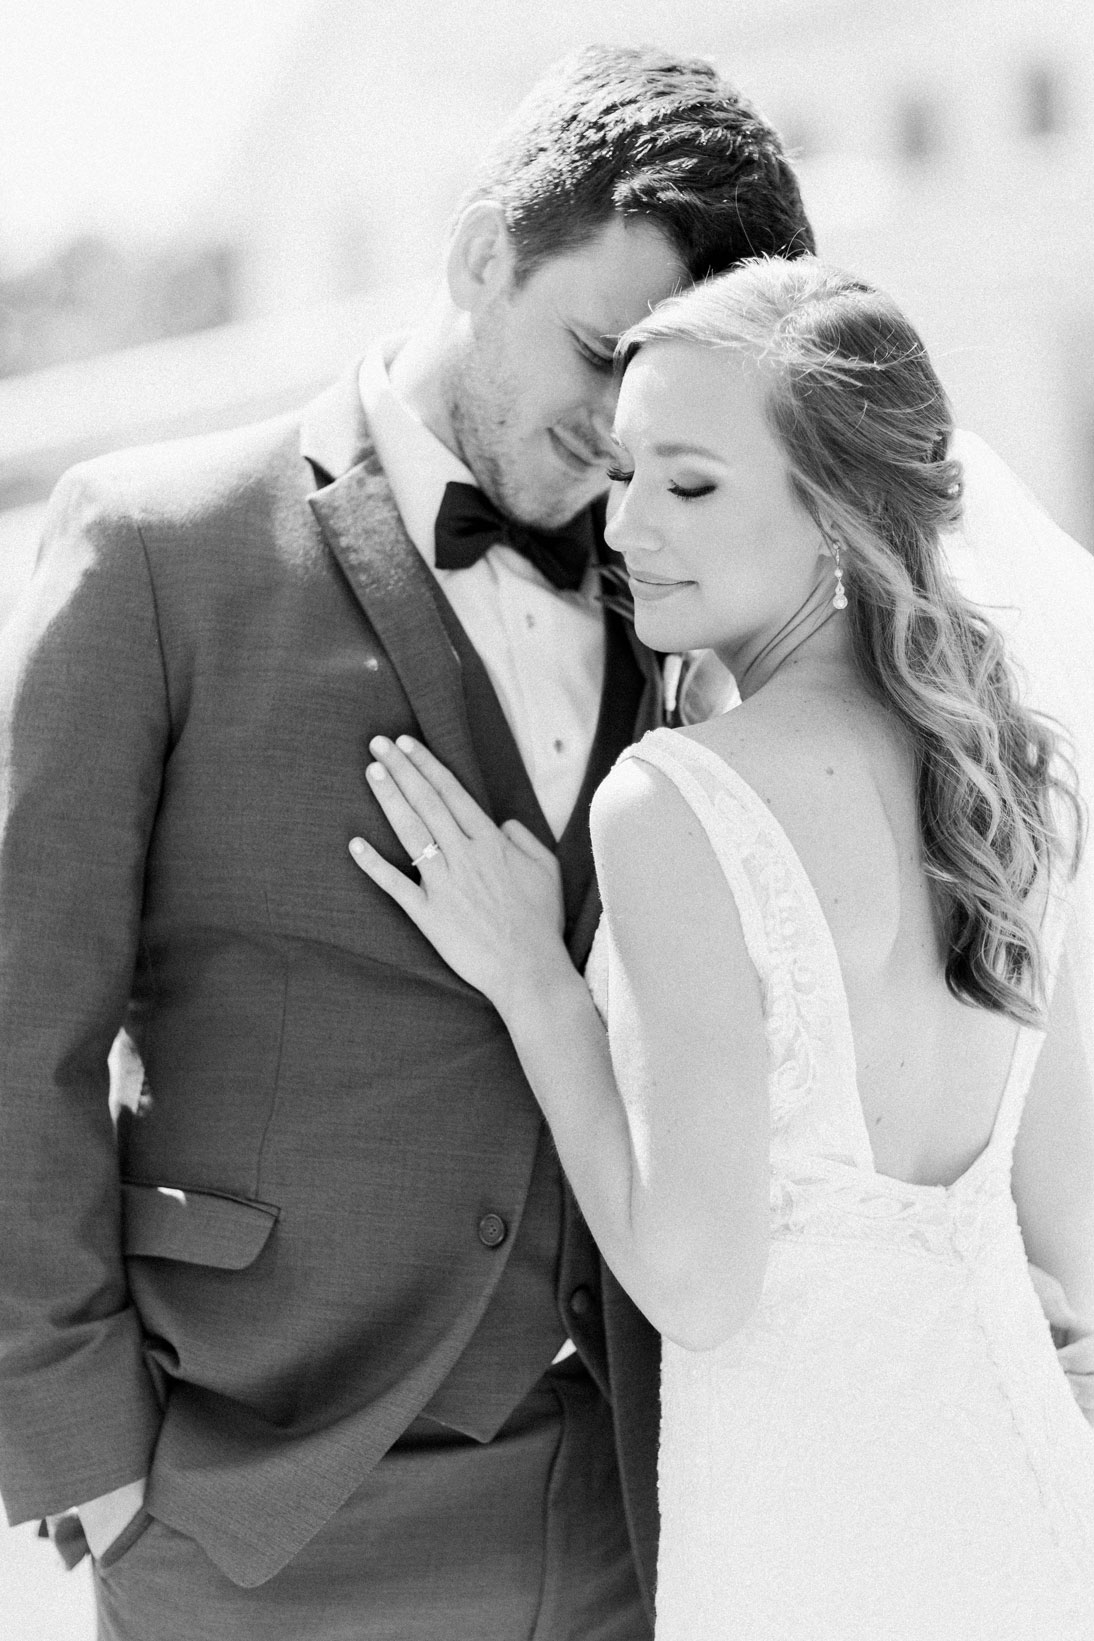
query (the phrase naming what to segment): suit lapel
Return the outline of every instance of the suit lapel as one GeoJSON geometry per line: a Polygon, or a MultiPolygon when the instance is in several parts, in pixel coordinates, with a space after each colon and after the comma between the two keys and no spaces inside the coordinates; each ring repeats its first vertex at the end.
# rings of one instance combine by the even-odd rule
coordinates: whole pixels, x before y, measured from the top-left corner
{"type": "Polygon", "coordinates": [[[415,713],[424,743],[445,763],[480,804],[487,805],[487,793],[470,734],[460,661],[439,616],[431,574],[407,535],[369,436],[359,397],[356,370],[318,399],[306,414],[302,430],[301,452],[311,464],[320,487],[307,498],[325,539],[380,640],[415,713]]]}

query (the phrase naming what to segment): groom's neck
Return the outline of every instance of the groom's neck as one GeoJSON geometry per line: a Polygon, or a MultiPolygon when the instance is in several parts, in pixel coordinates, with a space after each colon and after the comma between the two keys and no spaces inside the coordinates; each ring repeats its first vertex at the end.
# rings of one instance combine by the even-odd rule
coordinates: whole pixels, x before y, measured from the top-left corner
{"type": "Polygon", "coordinates": [[[452,377],[457,368],[458,347],[456,333],[458,316],[445,299],[439,298],[407,336],[388,367],[392,388],[434,435],[457,457],[463,458],[450,410],[452,377]]]}

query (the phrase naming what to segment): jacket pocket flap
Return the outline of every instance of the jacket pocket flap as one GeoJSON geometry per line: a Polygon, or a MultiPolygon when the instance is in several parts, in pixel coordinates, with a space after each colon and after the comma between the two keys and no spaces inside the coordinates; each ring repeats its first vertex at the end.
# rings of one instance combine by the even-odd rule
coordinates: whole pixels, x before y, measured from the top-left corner
{"type": "Polygon", "coordinates": [[[280,1212],[274,1205],[214,1193],[168,1186],[124,1182],[122,1186],[123,1210],[123,1244],[125,1255],[167,1259],[237,1270],[249,1266],[261,1251],[280,1212]]]}

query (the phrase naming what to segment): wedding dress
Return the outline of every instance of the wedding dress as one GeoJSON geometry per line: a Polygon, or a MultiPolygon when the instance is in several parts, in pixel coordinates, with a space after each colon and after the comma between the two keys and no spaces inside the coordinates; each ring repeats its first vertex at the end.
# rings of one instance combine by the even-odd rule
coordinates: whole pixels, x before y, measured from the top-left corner
{"type": "MultiPolygon", "coordinates": [[[[772,1111],[770,1257],[759,1309],[722,1347],[701,1353],[663,1344],[657,1641],[1090,1641],[1094,1636],[1094,1435],[1072,1398],[1029,1276],[1009,1180],[1012,1147],[1042,1034],[1022,1027],[989,1145],[952,1187],[913,1185],[877,1173],[857,1092],[853,1041],[837,955],[815,893],[788,839],[762,800],[717,755],[680,732],[658,729],[627,753],[663,771],[690,805],[724,870],[761,983],[771,1067],[772,1111]]],[[[629,1016],[607,915],[599,929],[587,977],[608,1027],[618,1080],[641,1075],[641,1022],[629,1016]]],[[[1058,915],[1046,938],[1050,959],[1061,930],[1058,915]]]]}

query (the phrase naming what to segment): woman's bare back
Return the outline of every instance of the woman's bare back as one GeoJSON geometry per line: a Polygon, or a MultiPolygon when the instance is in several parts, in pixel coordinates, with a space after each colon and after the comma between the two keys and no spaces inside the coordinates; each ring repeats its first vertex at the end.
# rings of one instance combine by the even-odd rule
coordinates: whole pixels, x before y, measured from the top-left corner
{"type": "Polygon", "coordinates": [[[949,1185],[962,1175],[988,1143],[1017,1036],[1015,1022],[953,998],[944,981],[944,953],[920,848],[913,759],[908,739],[896,719],[842,668],[818,675],[777,677],[736,710],[686,731],[725,759],[763,799],[785,831],[811,881],[828,923],[842,970],[857,1059],[859,1093],[878,1172],[918,1183],[949,1185]]]}

